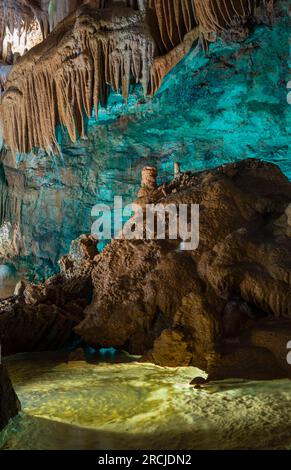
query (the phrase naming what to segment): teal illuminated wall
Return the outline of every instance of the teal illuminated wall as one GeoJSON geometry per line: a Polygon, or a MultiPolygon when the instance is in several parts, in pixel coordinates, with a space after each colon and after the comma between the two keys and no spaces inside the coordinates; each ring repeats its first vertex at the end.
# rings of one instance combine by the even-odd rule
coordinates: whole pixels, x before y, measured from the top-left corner
{"type": "Polygon", "coordinates": [[[62,156],[49,157],[43,154],[18,156],[17,167],[5,166],[6,177],[11,170],[25,181],[25,187],[18,190],[8,186],[8,209],[2,213],[13,220],[14,216],[15,197],[20,207],[21,227],[34,255],[32,270],[39,276],[55,271],[58,257],[68,251],[70,241],[91,228],[90,208],[98,202],[112,203],[114,195],[124,196],[126,202],[135,197],[140,181],[140,173],[143,166],[153,164],[158,167],[160,182],[173,176],[173,162],[180,162],[182,170],[201,170],[237,160],[252,157],[260,158],[277,163],[286,174],[291,178],[291,156],[289,152],[290,122],[291,107],[287,102],[287,83],[290,78],[290,61],[288,39],[288,20],[287,13],[273,27],[259,26],[245,42],[229,44],[218,43],[212,44],[208,53],[194,49],[166,78],[160,90],[153,99],[144,99],[139,88],[133,89],[127,106],[118,95],[111,95],[108,110],[101,109],[98,122],[93,119],[88,123],[88,139],[70,145],[63,136],[62,156]]]}

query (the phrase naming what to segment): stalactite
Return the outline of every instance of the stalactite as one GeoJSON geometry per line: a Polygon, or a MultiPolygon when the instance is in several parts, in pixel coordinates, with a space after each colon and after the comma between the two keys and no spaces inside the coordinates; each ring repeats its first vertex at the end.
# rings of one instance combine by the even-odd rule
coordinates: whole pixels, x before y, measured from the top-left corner
{"type": "Polygon", "coordinates": [[[152,67],[151,72],[151,93],[154,94],[159,88],[164,77],[169,73],[171,69],[177,65],[190,50],[193,44],[199,39],[200,35],[200,31],[199,27],[195,27],[192,31],[185,35],[184,39],[179,46],[175,47],[172,51],[161,57],[156,58],[152,67]]]}
{"type": "Polygon", "coordinates": [[[252,2],[249,0],[195,0],[194,3],[196,19],[201,26],[202,31],[206,34],[222,30],[232,25],[235,20],[240,19],[240,20],[248,17],[252,14],[256,2],[252,2]]]}
{"type": "MultiPolygon", "coordinates": [[[[258,1],[244,0],[126,0],[116,3],[112,0],[88,0],[59,24],[43,43],[27,53],[13,68],[8,78],[6,89],[1,99],[0,112],[5,143],[13,150],[26,153],[38,147],[52,152],[57,146],[55,130],[57,123],[66,128],[72,141],[85,134],[84,115],[90,117],[94,107],[97,118],[99,105],[105,106],[111,89],[122,93],[126,101],[132,82],[142,84],[145,94],[153,94],[159,87],[163,78],[184,56],[198,39],[211,40],[213,34],[232,27],[240,21],[244,22],[254,11],[258,1]]],[[[262,5],[267,9],[266,2],[270,7],[270,0],[262,0],[262,5]]]]}
{"type": "Polygon", "coordinates": [[[42,0],[6,0],[0,2],[0,60],[3,52],[3,45],[6,29],[7,27],[12,33],[15,28],[18,31],[23,31],[28,34],[34,26],[35,28],[35,22],[38,21],[44,37],[46,37],[49,31],[48,21],[48,17],[46,9],[42,4],[42,0]]]}
{"type": "Polygon", "coordinates": [[[153,11],[158,23],[160,36],[161,36],[162,43],[166,52],[169,52],[174,47],[180,44],[186,34],[198,25],[195,15],[194,0],[148,0],[148,6],[150,11],[153,11]]]}
{"type": "Polygon", "coordinates": [[[104,10],[98,16],[98,21],[86,9],[80,17],[68,20],[69,24],[64,25],[69,32],[63,36],[63,28],[58,29],[51,35],[47,48],[42,52],[42,44],[28,53],[11,72],[6,91],[3,96],[0,109],[4,120],[4,137],[7,145],[22,152],[27,152],[36,146],[50,151],[57,146],[55,128],[58,122],[67,129],[71,140],[75,141],[78,135],[85,136],[84,113],[91,117],[93,104],[97,115],[99,103],[106,104],[107,98],[106,90],[109,85],[114,90],[122,93],[127,99],[131,79],[143,85],[146,94],[150,83],[150,71],[155,55],[155,44],[144,22],[142,13],[126,8],[118,8],[115,19],[120,15],[116,25],[111,19],[111,13],[104,10]],[[50,45],[62,34],[62,46],[51,51],[50,45]],[[15,82],[17,87],[11,86],[15,82]]]}

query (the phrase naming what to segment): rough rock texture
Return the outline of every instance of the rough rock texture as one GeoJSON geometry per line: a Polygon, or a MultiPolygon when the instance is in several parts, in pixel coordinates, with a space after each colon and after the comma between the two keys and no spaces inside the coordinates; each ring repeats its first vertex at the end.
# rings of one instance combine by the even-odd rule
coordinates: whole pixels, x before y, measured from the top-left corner
{"type": "Polygon", "coordinates": [[[38,21],[42,30],[44,38],[48,34],[49,30],[48,13],[47,9],[49,0],[5,0],[0,2],[0,60],[2,57],[3,47],[3,43],[5,36],[6,28],[8,28],[12,33],[14,29],[20,32],[24,31],[28,33],[34,28],[36,20],[38,21]]]}
{"type": "Polygon", "coordinates": [[[86,318],[74,329],[85,341],[94,346],[123,348],[135,354],[143,354],[143,358],[161,365],[195,365],[208,372],[210,378],[237,377],[261,378],[291,376],[291,370],[287,363],[287,342],[291,337],[291,222],[290,218],[291,196],[291,184],[276,166],[256,160],[246,160],[239,163],[223,166],[217,169],[194,174],[186,173],[157,189],[139,202],[200,204],[200,243],[197,251],[180,251],[178,241],[115,240],[95,259],[92,274],[94,293],[92,304],[86,309],[86,318]]]}
{"type": "Polygon", "coordinates": [[[0,342],[2,346],[2,354],[7,355],[25,351],[57,349],[65,345],[72,335],[72,328],[78,324],[83,317],[85,307],[90,303],[92,295],[91,269],[94,257],[97,253],[96,246],[91,236],[83,236],[72,244],[72,252],[60,260],[61,273],[40,284],[26,284],[12,297],[0,302],[0,342]]]}
{"type": "Polygon", "coordinates": [[[7,372],[5,367],[0,363],[0,432],[8,423],[9,419],[13,418],[20,410],[20,403],[14,391],[7,372]]]}
{"type": "Polygon", "coordinates": [[[21,272],[23,267],[32,279],[42,280],[56,272],[57,259],[69,251],[70,243],[82,233],[89,233],[92,222],[90,216],[91,209],[97,202],[113,205],[113,197],[122,195],[126,202],[133,200],[138,190],[142,166],[158,166],[159,181],[166,181],[173,173],[174,162],[179,162],[183,170],[199,170],[252,156],[277,162],[286,174],[291,176],[288,149],[289,138],[287,130],[288,115],[291,111],[286,99],[286,66],[289,54],[288,39],[288,18],[286,13],[271,28],[264,26],[256,28],[246,41],[240,43],[219,41],[210,45],[207,55],[202,51],[194,50],[164,79],[162,86],[152,99],[144,100],[139,86],[131,92],[127,106],[120,95],[111,93],[107,110],[100,109],[98,122],[93,119],[88,124],[88,140],[78,140],[74,145],[63,139],[61,156],[49,156],[42,151],[13,157],[10,152],[2,152],[3,168],[0,164],[0,224],[7,222],[12,226],[0,237],[0,253],[10,253],[0,261],[12,260],[21,272]],[[11,244],[11,249],[1,248],[7,241],[11,244]],[[17,239],[17,253],[13,237],[17,239]]]}
{"type": "Polygon", "coordinates": [[[14,262],[21,277],[23,272],[27,273],[30,280],[37,281],[43,280],[57,272],[57,263],[59,258],[69,251],[71,241],[90,230],[90,214],[92,206],[96,203],[96,181],[99,177],[97,161],[94,165],[91,158],[86,152],[86,148],[80,146],[76,154],[69,152],[63,160],[61,166],[56,166],[54,158],[29,156],[25,156],[22,162],[14,163],[9,152],[5,159],[5,169],[0,170],[0,216],[1,220],[0,235],[0,257],[2,261],[14,262]]]}
{"type": "Polygon", "coordinates": [[[216,38],[215,34],[229,28],[236,29],[247,23],[247,19],[256,19],[258,7],[263,5],[263,11],[269,11],[270,1],[228,0],[222,4],[216,0],[185,0],[130,2],[112,2],[107,9],[107,3],[92,0],[83,4],[67,17],[54,30],[43,43],[34,48],[17,61],[9,76],[1,102],[1,116],[5,142],[12,150],[26,153],[35,148],[41,148],[50,152],[58,148],[55,128],[59,124],[67,128],[71,140],[75,141],[78,136],[85,137],[85,124],[84,115],[91,116],[93,108],[97,117],[99,105],[106,105],[110,89],[121,92],[127,101],[131,83],[141,83],[145,94],[153,94],[159,87],[163,77],[190,49],[194,41],[202,38],[205,43],[216,38]],[[153,59],[168,53],[166,57],[155,64],[153,59]]]}
{"type": "Polygon", "coordinates": [[[114,240],[98,255],[96,248],[96,240],[90,236],[83,236],[73,243],[70,254],[60,259],[61,274],[51,278],[41,285],[23,285],[16,296],[0,303],[0,338],[4,354],[62,347],[72,334],[72,328],[86,342],[92,346],[122,348],[132,353],[142,355],[144,360],[167,366],[196,366],[208,372],[210,379],[221,379],[226,377],[275,378],[290,376],[290,367],[287,363],[287,343],[291,337],[291,291],[290,287],[291,221],[291,184],[275,165],[252,159],[197,173],[182,173],[169,183],[148,191],[137,202],[143,207],[146,202],[185,204],[200,204],[200,244],[196,251],[180,251],[180,240],[114,240]]]}

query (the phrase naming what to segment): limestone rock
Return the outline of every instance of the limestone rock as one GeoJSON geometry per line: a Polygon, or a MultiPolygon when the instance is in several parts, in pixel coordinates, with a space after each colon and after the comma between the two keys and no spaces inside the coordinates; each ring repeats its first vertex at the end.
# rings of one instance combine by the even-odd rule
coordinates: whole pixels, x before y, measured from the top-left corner
{"type": "Polygon", "coordinates": [[[201,387],[208,381],[205,378],[198,376],[199,377],[195,377],[190,383],[190,385],[197,389],[203,388],[201,387]]]}
{"type": "Polygon", "coordinates": [[[164,204],[194,203],[200,205],[200,242],[197,250],[181,252],[180,241],[154,240],[115,240],[97,258],[92,273],[94,292],[92,304],[86,309],[86,318],[74,329],[84,340],[95,347],[118,347],[143,356],[143,360],[149,360],[161,365],[192,365],[208,372],[210,378],[238,377],[263,378],[291,376],[291,369],[287,362],[287,343],[291,338],[291,239],[287,230],[288,220],[285,214],[291,200],[291,184],[275,165],[255,160],[247,160],[195,174],[185,173],[152,193],[152,202],[164,204]]]}
{"type": "Polygon", "coordinates": [[[15,416],[20,410],[20,403],[15,393],[8,375],[6,368],[0,363],[0,431],[7,425],[9,420],[15,416]]]}
{"type": "MultiPolygon", "coordinates": [[[[51,3],[57,11],[53,14],[52,26],[70,12],[45,40],[18,60],[9,74],[2,99],[0,116],[6,144],[14,151],[28,153],[34,148],[42,148],[49,152],[58,148],[55,128],[59,124],[67,128],[71,140],[75,142],[78,136],[85,137],[84,111],[91,118],[93,107],[97,117],[99,104],[106,106],[110,89],[122,93],[128,99],[131,82],[141,83],[145,95],[152,95],[160,86],[163,78],[189,51],[194,42],[202,41],[204,47],[220,33],[229,29],[247,30],[247,19],[256,19],[257,5],[263,5],[263,12],[267,8],[264,0],[253,2],[246,0],[225,0],[223,8],[218,0],[182,0],[159,0],[112,2],[93,0],[84,2],[77,0],[73,2],[51,3]]],[[[39,20],[45,36],[48,30],[48,13],[37,0],[32,8],[26,0],[8,0],[10,13],[3,15],[3,29],[10,21],[14,26],[23,16],[27,30],[35,17],[39,20]]]]}
{"type": "Polygon", "coordinates": [[[68,359],[69,362],[80,361],[85,361],[86,359],[85,354],[83,348],[78,348],[70,353],[68,359]]]}
{"type": "Polygon", "coordinates": [[[188,349],[188,345],[184,338],[182,333],[178,331],[172,330],[164,330],[159,337],[155,340],[153,350],[144,356],[143,360],[147,359],[147,360],[161,366],[168,366],[172,367],[185,366],[189,366],[191,362],[192,358],[192,354],[188,349]]]}
{"type": "MultiPolygon", "coordinates": [[[[0,250],[4,258],[9,251],[9,259],[13,256],[12,262],[18,262],[19,257],[26,257],[28,263],[27,270],[39,280],[54,273],[60,256],[68,253],[71,240],[91,229],[90,209],[98,202],[112,205],[114,194],[126,194],[128,202],[134,198],[140,178],[140,166],[157,165],[157,160],[170,162],[173,154],[183,170],[200,169],[203,161],[207,165],[242,159],[245,155],[266,157],[277,153],[277,139],[285,150],[289,147],[284,116],[287,101],[280,99],[287,90],[281,63],[288,58],[288,16],[282,12],[282,18],[270,29],[263,25],[256,29],[244,45],[219,43],[207,54],[195,47],[165,81],[169,85],[162,88],[153,100],[144,100],[138,86],[132,96],[128,106],[115,107],[109,106],[106,112],[111,119],[99,123],[93,119],[88,129],[88,140],[80,139],[74,144],[69,143],[67,138],[62,138],[62,158],[49,156],[43,150],[19,156],[17,163],[10,151],[1,152],[4,160],[0,166],[1,206],[1,222],[10,221],[13,227],[17,222],[20,232],[13,246],[2,248],[3,237],[1,228],[0,250]],[[215,87],[219,96],[228,96],[227,106],[221,103],[221,112],[217,113],[217,101],[211,93],[215,87]],[[233,132],[224,134],[229,122],[229,112],[234,107],[233,132]],[[273,83],[278,83],[277,87],[266,87],[264,79],[271,69],[273,83]],[[260,135],[264,133],[264,146],[260,146],[260,135]],[[228,151],[220,139],[227,139],[227,147],[228,151]],[[241,81],[245,81],[246,87],[240,88],[241,81]],[[179,129],[179,140],[176,132],[177,124],[179,129]],[[256,132],[258,124],[262,132],[256,132]],[[241,119],[242,114],[250,119],[241,119]],[[101,190],[105,183],[106,191],[101,190]],[[246,142],[250,151],[244,147],[246,142]],[[254,101],[250,96],[257,96],[254,101]]],[[[159,171],[159,181],[165,181],[174,166],[162,164],[159,171]]],[[[281,168],[288,174],[288,157],[286,151],[280,161],[281,168]]],[[[9,230],[9,240],[13,239],[13,233],[9,230]]],[[[112,102],[119,98],[113,94],[112,102]]]]}
{"type": "MultiPolygon", "coordinates": [[[[39,285],[27,284],[23,294],[0,302],[0,338],[4,355],[22,351],[61,348],[75,331],[87,343],[94,347],[116,347],[141,356],[143,361],[151,361],[164,366],[194,366],[209,373],[208,380],[235,377],[261,379],[291,377],[291,369],[287,362],[287,345],[291,338],[291,245],[288,213],[291,201],[291,184],[275,165],[251,159],[198,173],[183,173],[168,183],[151,191],[151,202],[163,204],[200,204],[200,241],[197,250],[182,251],[181,240],[113,240],[100,254],[96,254],[96,241],[87,235],[74,242],[70,254],[61,260],[62,272],[39,285]]],[[[144,209],[145,199],[138,199],[139,206],[144,209]]]]}
{"type": "MultiPolygon", "coordinates": [[[[82,237],[85,246],[82,262],[73,265],[69,276],[63,273],[54,276],[39,284],[27,284],[20,289],[17,295],[6,300],[0,301],[0,340],[3,356],[20,352],[47,350],[62,348],[73,335],[73,329],[83,317],[85,307],[91,302],[92,292],[91,272],[93,265],[93,254],[92,247],[87,236],[82,237]]],[[[79,246],[76,240],[73,246],[79,246]]]]}
{"type": "Polygon", "coordinates": [[[94,260],[98,253],[97,246],[97,242],[96,238],[90,235],[82,235],[77,239],[72,241],[70,251],[68,255],[63,257],[59,260],[59,264],[61,271],[62,275],[68,279],[71,278],[78,278],[79,280],[83,277],[84,278],[89,277],[92,269],[92,264],[94,260]]]}
{"type": "Polygon", "coordinates": [[[20,280],[16,285],[15,287],[14,294],[15,296],[19,296],[23,294],[25,290],[26,286],[26,282],[24,280],[20,280]]]}
{"type": "Polygon", "coordinates": [[[48,7],[48,0],[35,0],[31,1],[25,0],[6,0],[0,3],[0,59],[2,58],[4,37],[6,28],[8,28],[12,33],[14,29],[22,32],[29,33],[33,28],[37,20],[39,22],[44,38],[48,33],[48,13],[46,8],[42,8],[45,1],[48,7]]]}
{"type": "Polygon", "coordinates": [[[70,254],[71,258],[79,265],[86,261],[92,261],[98,253],[97,246],[97,242],[96,238],[90,235],[81,235],[78,239],[74,240],[71,245],[70,254]]]}

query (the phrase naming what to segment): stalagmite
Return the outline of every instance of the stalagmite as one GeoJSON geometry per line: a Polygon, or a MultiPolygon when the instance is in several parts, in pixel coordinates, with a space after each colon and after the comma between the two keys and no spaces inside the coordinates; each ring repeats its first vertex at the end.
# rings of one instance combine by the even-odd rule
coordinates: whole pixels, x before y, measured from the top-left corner
{"type": "Polygon", "coordinates": [[[174,162],[174,176],[175,178],[180,176],[181,172],[180,168],[180,164],[176,162],[175,164],[174,162]]]}
{"type": "Polygon", "coordinates": [[[148,194],[148,192],[155,190],[157,187],[157,168],[155,167],[144,167],[142,171],[141,187],[138,194],[139,197],[143,197],[148,194]]]}

